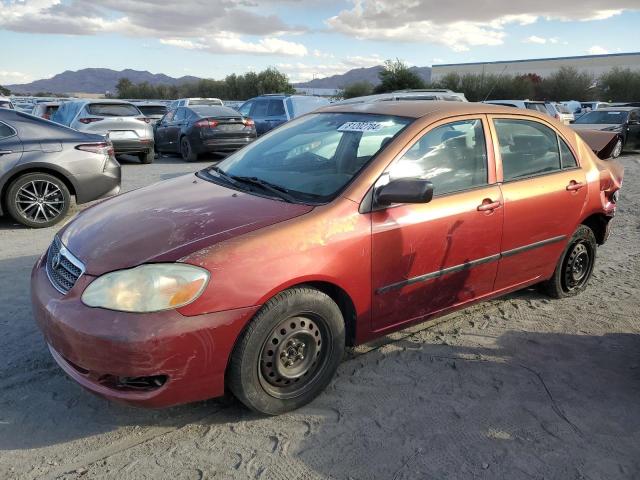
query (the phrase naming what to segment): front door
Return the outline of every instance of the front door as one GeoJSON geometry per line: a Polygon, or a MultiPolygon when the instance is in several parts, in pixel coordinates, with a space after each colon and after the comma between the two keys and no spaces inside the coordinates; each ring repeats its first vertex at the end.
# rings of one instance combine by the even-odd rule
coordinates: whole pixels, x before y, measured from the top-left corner
{"type": "Polygon", "coordinates": [[[500,188],[495,183],[495,170],[491,144],[487,150],[488,124],[483,116],[453,118],[430,127],[408,150],[392,163],[377,184],[399,177],[425,178],[432,181],[434,188],[434,199],[426,204],[393,205],[372,213],[372,241],[373,329],[379,331],[407,322],[420,319],[451,306],[461,304],[490,293],[495,280],[502,228],[503,212],[500,188]]]}
{"type": "Polygon", "coordinates": [[[630,149],[640,150],[640,110],[634,110],[629,113],[627,139],[627,148],[630,149]]]}
{"type": "Polygon", "coordinates": [[[499,163],[498,180],[503,179],[501,187],[504,204],[504,230],[501,248],[501,256],[495,290],[510,288],[544,279],[552,274],[558,259],[577,226],[586,198],[587,186],[585,173],[578,165],[575,155],[567,143],[551,126],[536,119],[526,120],[506,116],[502,118],[492,118],[496,134],[499,163]]]}

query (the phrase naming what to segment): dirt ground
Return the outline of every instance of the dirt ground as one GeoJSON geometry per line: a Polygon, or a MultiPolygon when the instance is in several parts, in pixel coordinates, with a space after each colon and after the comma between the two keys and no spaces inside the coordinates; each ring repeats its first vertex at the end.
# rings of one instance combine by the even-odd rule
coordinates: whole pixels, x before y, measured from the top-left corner
{"type": "MultiPolygon", "coordinates": [[[[625,155],[621,160],[627,170],[612,238],[600,250],[591,288],[576,298],[554,302],[533,290],[523,291],[393,335],[375,343],[348,352],[335,380],[315,402],[294,413],[268,419],[251,413],[232,400],[216,400],[160,411],[143,410],[113,405],[81,389],[55,365],[33,321],[29,301],[29,272],[38,255],[47,248],[56,230],[26,230],[0,218],[0,479],[64,478],[207,479],[211,478],[316,479],[640,479],[640,155],[625,155]]],[[[164,158],[151,165],[124,164],[124,186],[127,190],[202,168],[207,163],[185,164],[176,159],[164,158]]]]}

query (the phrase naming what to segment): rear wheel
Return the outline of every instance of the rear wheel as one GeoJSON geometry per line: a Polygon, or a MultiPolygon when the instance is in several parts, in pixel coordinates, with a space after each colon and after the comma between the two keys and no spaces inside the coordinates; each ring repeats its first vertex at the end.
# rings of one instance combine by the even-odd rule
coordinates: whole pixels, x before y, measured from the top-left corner
{"type": "Polygon", "coordinates": [[[330,297],[319,291],[309,288],[296,288],[280,293],[266,303],[249,325],[233,351],[227,377],[229,388],[240,401],[253,410],[266,414],[275,415],[296,409],[312,401],[330,383],[341,360],[345,343],[344,321],[340,310],[330,297]]]}
{"type": "Polygon", "coordinates": [[[154,161],[155,157],[155,152],[152,148],[150,151],[146,152],[142,152],[138,154],[139,161],[143,164],[150,164],[154,161]]]}
{"type": "Polygon", "coordinates": [[[576,295],[585,290],[593,271],[596,257],[597,243],[593,231],[588,227],[584,225],[580,225],[570,240],[557,265],[552,278],[542,284],[543,290],[549,295],[555,298],[562,298],[576,295]]]}
{"type": "Polygon", "coordinates": [[[70,192],[62,180],[49,174],[41,173],[30,173],[22,176],[13,181],[7,192],[6,203],[8,212],[15,221],[32,228],[45,228],[56,224],[65,217],[69,209],[71,201],[70,192]]]}
{"type": "Polygon", "coordinates": [[[180,146],[180,152],[184,161],[190,162],[197,161],[197,154],[193,150],[192,146],[188,137],[181,137],[180,146]]]}

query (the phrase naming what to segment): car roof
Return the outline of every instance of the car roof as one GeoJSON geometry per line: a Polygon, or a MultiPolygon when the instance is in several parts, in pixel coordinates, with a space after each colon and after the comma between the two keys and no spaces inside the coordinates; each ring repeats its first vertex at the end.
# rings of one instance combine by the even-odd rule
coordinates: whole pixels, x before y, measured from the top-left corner
{"type": "Polygon", "coordinates": [[[457,115],[490,114],[527,115],[546,119],[547,117],[538,112],[528,109],[526,113],[515,110],[511,107],[485,103],[438,101],[404,101],[400,100],[393,102],[357,103],[351,104],[335,104],[320,108],[314,112],[337,112],[363,113],[400,116],[418,118],[431,115],[444,118],[457,115]]]}

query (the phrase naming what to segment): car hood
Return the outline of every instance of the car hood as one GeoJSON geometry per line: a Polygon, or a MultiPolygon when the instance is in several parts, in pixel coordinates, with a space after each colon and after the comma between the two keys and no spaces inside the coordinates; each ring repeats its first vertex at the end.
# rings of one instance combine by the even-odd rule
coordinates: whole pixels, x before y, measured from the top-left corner
{"type": "Polygon", "coordinates": [[[70,251],[84,263],[88,274],[99,275],[109,271],[132,267],[148,262],[175,261],[201,249],[239,235],[310,212],[314,207],[269,199],[230,189],[202,179],[194,175],[186,175],[175,179],[162,182],[109,199],[83,211],[61,231],[60,238],[70,251]]]}

